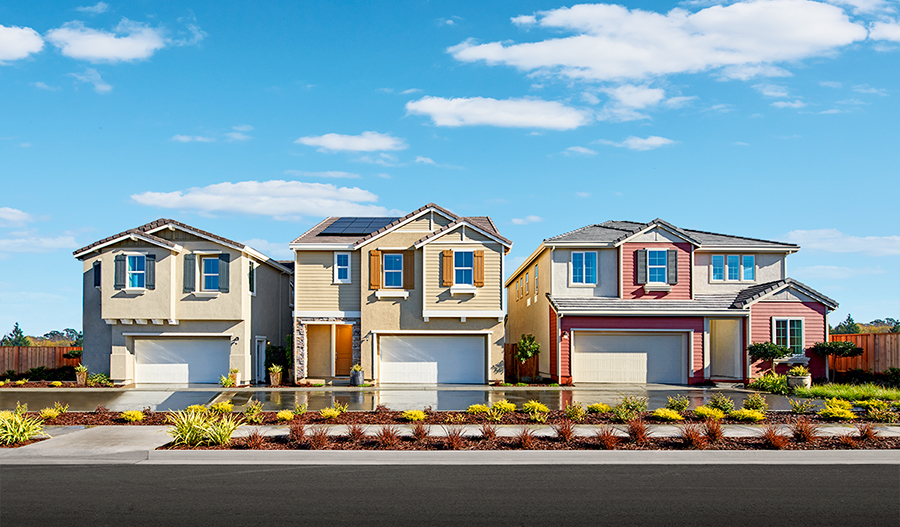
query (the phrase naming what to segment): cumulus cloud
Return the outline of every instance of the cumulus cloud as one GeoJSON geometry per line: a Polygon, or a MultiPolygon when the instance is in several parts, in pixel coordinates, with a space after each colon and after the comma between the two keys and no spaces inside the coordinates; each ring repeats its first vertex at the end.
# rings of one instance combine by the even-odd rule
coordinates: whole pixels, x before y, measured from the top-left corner
{"type": "Polygon", "coordinates": [[[841,47],[867,38],[867,28],[850,20],[840,7],[808,0],[758,0],[711,6],[693,13],[681,8],[661,13],[606,4],[584,4],[544,11],[514,18],[512,23],[525,27],[533,27],[572,34],[528,43],[492,42],[480,44],[471,39],[449,48],[448,52],[458,61],[508,65],[529,73],[599,81],[616,81],[641,80],[673,74],[721,70],[725,75],[748,76],[754,70],[726,69],[751,66],[765,68],[776,64],[829,54],[841,47]]]}
{"type": "Polygon", "coordinates": [[[577,154],[584,155],[595,155],[598,153],[595,151],[584,147],[578,146],[573,146],[567,148],[563,153],[567,155],[577,154]]]}
{"type": "Polygon", "coordinates": [[[214,138],[205,136],[196,136],[176,134],[171,139],[172,141],[181,142],[213,142],[216,140],[214,138]]]}
{"type": "Polygon", "coordinates": [[[873,13],[881,11],[893,10],[889,3],[883,0],[826,0],[830,3],[850,7],[855,14],[860,14],[873,13]]]}
{"type": "Polygon", "coordinates": [[[283,174],[288,175],[303,177],[341,178],[356,179],[360,178],[359,174],[352,173],[341,171],[324,171],[314,172],[294,170],[286,170],[283,174]]]}
{"type": "Polygon", "coordinates": [[[232,142],[237,141],[245,141],[253,138],[248,135],[241,132],[229,132],[225,134],[227,140],[232,142]]]}
{"type": "Polygon", "coordinates": [[[752,87],[763,95],[769,97],[787,97],[789,93],[787,88],[783,86],[768,84],[757,84],[752,87]]]}
{"type": "Polygon", "coordinates": [[[404,140],[393,136],[372,131],[366,131],[359,135],[346,135],[331,133],[320,136],[308,136],[297,139],[294,143],[318,147],[319,152],[340,151],[368,152],[404,150],[409,147],[404,140]]]}
{"type": "Polygon", "coordinates": [[[826,228],[828,229],[802,230],[790,231],[785,238],[788,242],[797,244],[807,250],[816,250],[839,253],[861,253],[876,256],[885,256],[900,255],[900,236],[866,236],[862,237],[846,234],[836,229],[826,228]]]}
{"type": "Polygon", "coordinates": [[[855,268],[825,265],[817,265],[813,266],[801,267],[793,270],[791,274],[803,279],[826,279],[835,280],[853,278],[860,276],[885,274],[887,272],[880,268],[867,267],[865,268],[855,268]]]}
{"type": "Polygon", "coordinates": [[[104,81],[98,71],[92,68],[86,68],[83,73],[71,73],[70,75],[79,81],[93,85],[94,89],[97,93],[104,94],[111,92],[114,87],[104,81]]]}
{"type": "Polygon", "coordinates": [[[631,136],[621,142],[617,142],[606,140],[599,140],[595,143],[612,146],[626,148],[634,150],[643,151],[655,149],[660,147],[675,144],[674,140],[658,136],[649,136],[646,138],[631,136]]]}
{"type": "Polygon", "coordinates": [[[319,217],[328,216],[380,216],[398,213],[375,204],[379,197],[369,191],[355,187],[340,187],[330,184],[276,180],[260,181],[227,182],[171,192],[146,192],[132,195],[131,199],[139,204],[169,209],[185,209],[209,214],[222,213],[237,213],[267,216],[281,220],[298,220],[307,216],[319,217]]]}
{"type": "Polygon", "coordinates": [[[32,215],[18,209],[7,207],[0,207],[0,226],[21,225],[25,223],[34,221],[32,215]]]}
{"type": "Polygon", "coordinates": [[[665,90],[657,88],[649,88],[647,85],[641,86],[626,84],[612,88],[607,88],[603,90],[606,93],[619,105],[625,107],[638,109],[647,107],[659,103],[665,96],[665,90]]]}
{"type": "Polygon", "coordinates": [[[836,89],[839,89],[843,87],[842,83],[835,81],[821,81],[823,82],[819,82],[820,86],[836,89]]]}
{"type": "Polygon", "coordinates": [[[0,253],[5,252],[49,252],[62,249],[68,249],[77,248],[78,246],[73,236],[60,236],[56,237],[32,237],[10,238],[0,239],[0,253]]]}
{"type": "Polygon", "coordinates": [[[529,215],[524,218],[513,218],[511,223],[518,225],[524,225],[532,223],[535,223],[543,221],[541,217],[533,215],[529,215]]]}
{"type": "Polygon", "coordinates": [[[94,62],[106,62],[113,63],[148,59],[157,51],[165,47],[166,43],[161,30],[123,18],[112,32],[89,28],[79,21],[68,22],[59,28],[48,31],[46,35],[47,40],[60,49],[62,54],[72,58],[94,62]]]}
{"type": "Polygon", "coordinates": [[[886,22],[880,21],[875,23],[871,26],[869,37],[874,40],[885,40],[895,42],[900,42],[900,22],[894,21],[886,22]]]}
{"type": "Polygon", "coordinates": [[[504,127],[535,128],[558,130],[567,130],[577,128],[591,121],[590,112],[570,107],[558,102],[526,98],[514,98],[501,100],[480,97],[451,99],[427,96],[405,104],[408,114],[426,115],[430,117],[435,125],[453,127],[482,125],[504,127]]]}
{"type": "Polygon", "coordinates": [[[420,163],[432,165],[436,165],[436,163],[433,159],[426,157],[422,156],[418,156],[414,159],[416,163],[420,163]]]}
{"type": "Polygon", "coordinates": [[[852,89],[858,93],[870,94],[874,94],[883,96],[887,96],[887,90],[879,88],[875,88],[866,84],[860,85],[854,85],[852,89]]]}
{"type": "Polygon", "coordinates": [[[767,64],[746,64],[742,65],[727,66],[722,69],[720,75],[720,80],[741,80],[743,81],[758,77],[791,77],[792,73],[782,68],[767,64]]]}
{"type": "Polygon", "coordinates": [[[101,14],[109,10],[109,5],[101,1],[96,4],[92,6],[85,6],[77,7],[76,10],[82,12],[93,14],[101,14]]]}
{"type": "Polygon", "coordinates": [[[799,100],[796,100],[792,102],[786,101],[778,101],[771,103],[771,106],[778,108],[794,108],[796,109],[805,107],[806,105],[805,103],[799,100]]]}
{"type": "Polygon", "coordinates": [[[34,53],[38,52],[43,48],[44,42],[40,35],[33,29],[28,27],[6,26],[0,25],[0,66],[7,62],[25,58],[34,53]]]}

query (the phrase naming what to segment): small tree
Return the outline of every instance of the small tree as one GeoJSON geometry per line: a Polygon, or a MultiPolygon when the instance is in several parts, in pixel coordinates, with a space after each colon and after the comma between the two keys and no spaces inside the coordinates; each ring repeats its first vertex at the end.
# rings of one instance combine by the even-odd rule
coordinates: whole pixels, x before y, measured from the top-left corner
{"type": "MultiPolygon", "coordinates": [[[[861,355],[865,350],[858,346],[853,342],[847,341],[833,341],[831,342],[817,342],[807,350],[813,351],[820,355],[825,357],[832,356],[836,358],[849,357],[853,357],[861,355]]],[[[832,372],[834,372],[834,361],[829,361],[832,372]]],[[[834,379],[834,373],[830,378],[834,379]]]]}
{"type": "Polygon", "coordinates": [[[760,361],[770,361],[770,370],[774,372],[774,361],[785,357],[793,353],[790,348],[770,342],[760,342],[749,345],[747,349],[747,353],[753,362],[760,361]]]}
{"type": "Polygon", "coordinates": [[[521,363],[525,363],[526,361],[540,352],[540,343],[536,341],[534,335],[530,334],[523,334],[516,348],[516,354],[517,358],[521,363]]]}
{"type": "Polygon", "coordinates": [[[0,345],[7,346],[31,346],[32,344],[31,340],[26,336],[25,336],[18,323],[16,322],[12,331],[0,340],[0,345]]]}
{"type": "Polygon", "coordinates": [[[835,327],[831,332],[833,334],[858,334],[862,332],[862,329],[860,325],[853,320],[852,315],[848,314],[847,318],[842,322],[835,327]]]}

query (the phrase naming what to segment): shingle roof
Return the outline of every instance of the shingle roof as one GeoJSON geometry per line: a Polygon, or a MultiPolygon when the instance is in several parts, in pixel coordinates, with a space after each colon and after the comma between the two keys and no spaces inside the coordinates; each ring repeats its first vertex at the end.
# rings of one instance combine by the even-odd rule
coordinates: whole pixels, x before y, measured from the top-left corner
{"type": "Polygon", "coordinates": [[[594,224],[549,238],[543,241],[550,242],[616,243],[638,232],[647,226],[655,223],[664,225],[681,234],[700,243],[701,247],[705,245],[749,246],[798,247],[797,245],[788,243],[701,231],[690,229],[682,229],[658,219],[651,222],[643,223],[628,221],[609,221],[599,224],[594,224]]]}
{"type": "Polygon", "coordinates": [[[734,300],[734,307],[738,308],[742,308],[765,296],[786,286],[792,286],[835,310],[839,304],[834,300],[826,296],[798,281],[791,278],[784,279],[755,285],[741,291],[734,300]]]}
{"type": "Polygon", "coordinates": [[[694,300],[623,299],[603,297],[561,297],[549,296],[550,300],[555,309],[564,313],[568,311],[596,311],[600,312],[613,311],[617,312],[642,311],[695,311],[699,314],[704,312],[734,309],[732,305],[736,294],[710,294],[708,295],[696,295],[694,300]]]}
{"type": "Polygon", "coordinates": [[[511,246],[512,242],[499,234],[492,220],[488,217],[460,217],[447,225],[427,235],[416,242],[416,245],[437,237],[444,233],[453,229],[459,225],[464,223],[468,223],[482,230],[500,240],[504,243],[511,246]]]}
{"type": "MultiPolygon", "coordinates": [[[[142,228],[152,224],[147,224],[143,226],[126,230],[119,233],[94,242],[73,252],[74,255],[82,253],[91,249],[108,243],[120,238],[133,234],[140,235],[148,238],[160,244],[170,247],[176,247],[175,243],[148,233],[142,228]]],[[[163,221],[165,220],[157,220],[157,222],[163,221]]]]}

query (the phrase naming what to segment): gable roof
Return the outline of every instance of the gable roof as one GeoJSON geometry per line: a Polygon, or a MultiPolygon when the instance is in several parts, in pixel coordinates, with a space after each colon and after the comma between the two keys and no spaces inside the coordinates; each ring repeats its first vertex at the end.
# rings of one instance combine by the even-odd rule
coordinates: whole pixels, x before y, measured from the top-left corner
{"type": "Polygon", "coordinates": [[[744,308],[757,302],[767,297],[786,289],[795,289],[816,300],[832,310],[837,309],[839,304],[834,300],[822,294],[808,286],[792,278],[784,279],[755,285],[740,291],[734,300],[733,307],[738,308],[744,308]]]}
{"type": "Polygon", "coordinates": [[[414,245],[417,248],[452,231],[461,226],[467,225],[474,228],[483,234],[497,241],[508,248],[512,245],[511,241],[500,235],[490,217],[461,217],[441,228],[417,241],[414,245]]]}

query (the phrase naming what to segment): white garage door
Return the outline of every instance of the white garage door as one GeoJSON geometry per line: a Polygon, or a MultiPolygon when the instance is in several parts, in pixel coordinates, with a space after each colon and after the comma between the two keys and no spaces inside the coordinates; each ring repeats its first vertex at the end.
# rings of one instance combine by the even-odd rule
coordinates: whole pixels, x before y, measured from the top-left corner
{"type": "Polygon", "coordinates": [[[682,333],[609,333],[574,332],[575,336],[572,357],[572,373],[574,382],[656,383],[683,384],[687,382],[687,335],[682,333]]]}
{"type": "Polygon", "coordinates": [[[380,376],[380,383],[401,383],[434,384],[441,383],[482,384],[486,383],[485,336],[383,336],[378,340],[381,359],[380,376]]]}
{"type": "Polygon", "coordinates": [[[217,383],[221,375],[228,375],[229,366],[230,343],[227,338],[163,339],[152,339],[136,338],[134,342],[135,354],[135,383],[217,383]]]}

